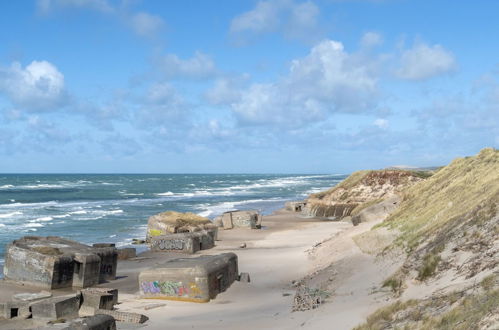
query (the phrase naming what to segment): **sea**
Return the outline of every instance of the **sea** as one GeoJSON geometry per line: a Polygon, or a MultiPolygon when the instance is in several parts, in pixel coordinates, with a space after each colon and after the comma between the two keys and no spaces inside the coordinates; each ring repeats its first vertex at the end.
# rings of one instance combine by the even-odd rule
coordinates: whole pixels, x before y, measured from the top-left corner
{"type": "Polygon", "coordinates": [[[0,174],[0,269],[3,264],[6,244],[25,235],[59,236],[89,244],[99,242],[115,243],[119,247],[130,245],[133,238],[145,238],[148,217],[163,211],[172,210],[182,212],[192,212],[212,219],[226,211],[255,209],[266,215],[284,206],[285,201],[305,199],[311,193],[328,189],[347,176],[336,174],[299,175],[269,174],[72,174],[0,174]]]}

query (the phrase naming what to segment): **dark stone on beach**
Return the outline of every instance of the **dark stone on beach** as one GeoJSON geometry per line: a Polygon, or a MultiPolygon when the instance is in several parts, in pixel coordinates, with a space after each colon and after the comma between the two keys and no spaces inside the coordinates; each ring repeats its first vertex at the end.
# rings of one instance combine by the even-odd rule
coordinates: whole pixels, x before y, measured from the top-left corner
{"type": "Polygon", "coordinates": [[[145,244],[146,244],[146,240],[142,239],[132,239],[132,244],[136,245],[145,244]]]}
{"type": "Polygon", "coordinates": [[[79,295],[71,295],[51,298],[32,304],[31,307],[33,318],[44,318],[54,320],[60,319],[77,318],[81,300],[81,296],[79,295]]]}
{"type": "Polygon", "coordinates": [[[243,272],[239,275],[239,281],[245,283],[250,283],[250,277],[249,273],[243,272]]]}

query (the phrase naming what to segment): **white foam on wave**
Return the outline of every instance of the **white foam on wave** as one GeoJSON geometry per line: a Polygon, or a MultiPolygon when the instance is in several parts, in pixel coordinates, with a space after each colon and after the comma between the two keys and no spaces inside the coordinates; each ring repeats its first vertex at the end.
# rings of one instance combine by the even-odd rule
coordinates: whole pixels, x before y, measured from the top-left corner
{"type": "Polygon", "coordinates": [[[0,214],[0,218],[8,218],[13,217],[18,215],[22,215],[23,213],[19,211],[16,211],[8,213],[0,214]]]}
{"type": "Polygon", "coordinates": [[[287,199],[277,198],[271,198],[269,199],[255,199],[236,201],[231,201],[223,202],[212,205],[204,204],[198,205],[198,209],[204,209],[204,211],[198,213],[198,215],[206,217],[217,216],[225,212],[237,209],[239,207],[246,205],[257,203],[268,203],[283,202],[287,199]]]}
{"type": "Polygon", "coordinates": [[[173,192],[169,191],[167,192],[162,193],[158,193],[155,195],[160,196],[171,196],[175,195],[173,192]]]}
{"type": "Polygon", "coordinates": [[[0,227],[6,227],[6,225],[4,224],[0,224],[0,227]]]}
{"type": "Polygon", "coordinates": [[[38,227],[43,227],[44,225],[39,223],[31,222],[26,224],[23,226],[29,228],[38,227]]]}
{"type": "Polygon", "coordinates": [[[49,221],[53,220],[53,217],[47,216],[45,217],[41,217],[36,219],[36,221],[49,221]]]}
{"type": "Polygon", "coordinates": [[[70,212],[70,214],[78,215],[79,214],[87,214],[88,212],[84,210],[80,210],[76,211],[70,212]]]}

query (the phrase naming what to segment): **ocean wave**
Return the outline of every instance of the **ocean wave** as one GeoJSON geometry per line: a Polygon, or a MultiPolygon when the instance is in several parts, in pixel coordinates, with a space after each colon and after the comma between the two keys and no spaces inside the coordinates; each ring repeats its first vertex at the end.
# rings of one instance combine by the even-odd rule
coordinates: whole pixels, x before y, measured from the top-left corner
{"type": "Polygon", "coordinates": [[[6,225],[4,224],[0,224],[0,227],[6,227],[6,225]]]}

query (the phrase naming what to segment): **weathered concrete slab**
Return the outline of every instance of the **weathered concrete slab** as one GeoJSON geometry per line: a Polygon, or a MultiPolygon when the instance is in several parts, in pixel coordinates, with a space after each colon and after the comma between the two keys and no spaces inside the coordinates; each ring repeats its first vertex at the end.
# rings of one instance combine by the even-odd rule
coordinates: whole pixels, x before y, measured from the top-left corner
{"type": "Polygon", "coordinates": [[[124,312],[112,310],[97,310],[95,315],[103,314],[112,316],[116,321],[128,323],[132,323],[141,324],[147,321],[148,317],[142,314],[135,313],[129,312],[124,312]]]}
{"type": "Polygon", "coordinates": [[[48,298],[52,297],[52,293],[51,293],[47,291],[42,291],[38,293],[22,293],[14,294],[12,297],[12,301],[17,302],[30,302],[34,301],[48,298]]]}
{"type": "Polygon", "coordinates": [[[52,329],[67,330],[116,330],[116,322],[113,317],[109,315],[100,314],[98,315],[92,316],[71,320],[73,321],[57,324],[53,324],[49,326],[37,329],[46,330],[52,329]]]}
{"type": "Polygon", "coordinates": [[[150,247],[152,251],[163,252],[171,252],[194,253],[200,250],[205,250],[214,247],[217,228],[214,228],[209,230],[203,230],[194,232],[165,235],[152,237],[150,241],[150,247]]]}
{"type": "Polygon", "coordinates": [[[115,279],[117,264],[117,255],[116,248],[105,243],[93,247],[58,237],[50,236],[46,237],[34,236],[27,236],[14,241],[7,247],[4,270],[5,278],[23,284],[50,289],[72,287],[79,288],[88,287],[107,280],[115,279]]]}
{"type": "Polygon", "coordinates": [[[142,298],[148,298],[189,301],[196,302],[207,302],[211,299],[214,299],[218,294],[227,290],[234,281],[238,279],[238,265],[237,256],[233,253],[226,253],[222,254],[209,256],[202,256],[195,258],[183,258],[170,261],[161,266],[141,272],[139,275],[139,285],[142,298]]]}
{"type": "MultiPolygon", "coordinates": [[[[234,228],[244,228],[259,229],[261,226],[261,216],[258,211],[251,210],[243,211],[239,211],[229,211],[224,213],[220,216],[221,218],[222,227],[227,230],[234,228]]],[[[221,222],[218,219],[214,222],[221,222]]]]}
{"type": "Polygon", "coordinates": [[[56,297],[51,298],[38,302],[31,304],[31,310],[33,318],[43,318],[52,320],[77,318],[80,305],[81,297],[78,293],[78,295],[72,295],[56,297]]]}

